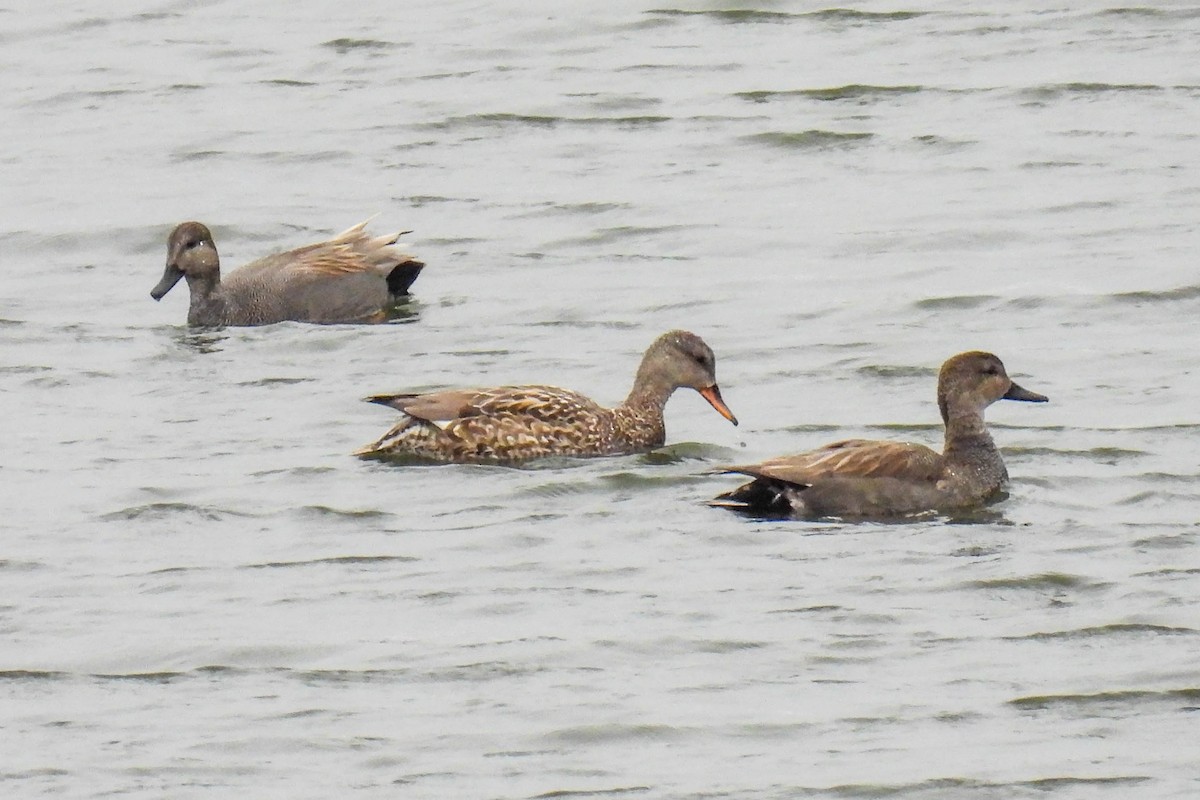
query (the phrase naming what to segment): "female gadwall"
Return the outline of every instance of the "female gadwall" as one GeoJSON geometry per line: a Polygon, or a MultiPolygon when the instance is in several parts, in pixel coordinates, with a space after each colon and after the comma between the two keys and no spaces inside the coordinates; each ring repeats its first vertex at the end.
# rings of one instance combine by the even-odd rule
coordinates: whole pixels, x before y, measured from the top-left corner
{"type": "Polygon", "coordinates": [[[736,425],[737,421],[723,401],[715,377],[715,355],[701,338],[687,331],[671,331],[658,338],[646,351],[627,399],[614,409],[605,408],[586,397],[565,389],[541,385],[455,390],[426,394],[394,394],[371,396],[365,400],[401,410],[405,417],[380,439],[354,453],[361,456],[403,456],[442,462],[519,463],[539,458],[607,456],[642,452],[661,446],[665,440],[663,408],[676,388],[687,387],[697,390],[721,415],[736,425]]]}
{"type": "Polygon", "coordinates": [[[1020,387],[1007,376],[1003,363],[993,354],[975,351],[959,354],[944,362],[938,377],[938,403],[945,426],[944,452],[939,454],[924,445],[884,441],[858,440],[839,441],[803,454],[777,458],[758,464],[732,467],[724,471],[749,475],[755,480],[714,499],[711,504],[757,515],[811,517],[877,517],[900,516],[928,511],[960,509],[981,505],[996,495],[1008,481],[1007,470],[984,422],[983,413],[990,404],[1001,399],[1046,403],[1048,398],[1020,387]]]}
{"type": "Polygon", "coordinates": [[[166,268],[162,279],[150,293],[158,301],[182,278],[186,278],[190,293],[188,324],[202,326],[237,325],[264,325],[287,320],[320,323],[383,321],[387,309],[407,291],[425,264],[392,247],[402,233],[373,238],[364,232],[365,221],[326,241],[265,257],[240,267],[222,280],[217,250],[207,227],[195,221],[179,224],[169,236],[166,268]]]}

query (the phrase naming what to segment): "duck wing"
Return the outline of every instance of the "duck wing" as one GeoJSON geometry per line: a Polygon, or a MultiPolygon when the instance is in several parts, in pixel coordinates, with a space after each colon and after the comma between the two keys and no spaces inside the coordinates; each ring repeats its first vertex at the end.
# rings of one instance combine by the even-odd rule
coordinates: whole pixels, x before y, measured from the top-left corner
{"type": "Polygon", "coordinates": [[[799,485],[809,485],[818,480],[832,477],[853,478],[894,478],[917,482],[936,481],[943,469],[943,456],[924,445],[910,443],[856,439],[835,442],[805,453],[781,457],[754,464],[729,467],[726,471],[744,474],[757,478],[782,481],[799,485]]]}
{"type": "Polygon", "coordinates": [[[264,257],[245,265],[229,274],[223,282],[223,289],[235,305],[246,308],[257,323],[293,319],[314,322],[349,322],[373,319],[398,297],[404,294],[423,266],[421,262],[392,246],[401,233],[373,238],[364,232],[365,221],[343,232],[332,239],[264,257]]]}
{"type": "Polygon", "coordinates": [[[594,417],[601,407],[593,401],[578,393],[552,386],[531,385],[527,386],[511,386],[483,389],[463,389],[421,394],[387,394],[368,397],[367,401],[392,407],[411,417],[431,422],[442,422],[479,417],[502,418],[519,417],[567,424],[584,417],[594,417]]]}
{"type": "Polygon", "coordinates": [[[368,220],[351,227],[330,239],[262,257],[242,266],[228,275],[224,280],[238,283],[271,280],[294,280],[306,277],[318,279],[360,273],[367,273],[388,278],[399,266],[419,272],[423,264],[413,256],[394,247],[400,236],[410,231],[402,231],[374,238],[364,231],[368,220]]]}

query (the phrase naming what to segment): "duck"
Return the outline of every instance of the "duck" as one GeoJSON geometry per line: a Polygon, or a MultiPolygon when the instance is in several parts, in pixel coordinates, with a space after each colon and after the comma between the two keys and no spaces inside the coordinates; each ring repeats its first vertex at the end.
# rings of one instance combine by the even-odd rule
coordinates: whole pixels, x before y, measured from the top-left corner
{"type": "Polygon", "coordinates": [[[328,240],[267,256],[240,267],[222,279],[218,253],[210,229],[200,222],[188,221],[175,226],[168,238],[166,267],[161,281],[151,290],[151,298],[159,301],[184,277],[191,295],[187,323],[194,326],[257,326],[289,321],[318,323],[379,322],[386,320],[389,307],[406,294],[425,264],[393,247],[403,232],[374,238],[365,232],[368,219],[328,240]]]}
{"type": "Polygon", "coordinates": [[[551,457],[595,457],[644,453],[665,443],[664,406],[678,388],[693,388],[722,416],[736,426],[739,422],[723,400],[715,375],[715,355],[709,346],[695,333],[675,329],[658,337],[645,352],[628,395],[620,405],[609,409],[577,392],[549,385],[527,385],[445,390],[431,393],[382,394],[365,397],[365,401],[394,408],[403,414],[401,420],[376,441],[356,451],[354,455],[373,458],[397,457],[441,463],[482,463],[514,465],[551,457]]]}
{"type": "Polygon", "coordinates": [[[1008,472],[984,421],[984,410],[999,399],[1038,403],[1048,402],[1048,397],[1025,389],[1011,380],[999,358],[990,352],[972,351],[954,355],[943,364],[938,375],[937,401],[945,428],[944,447],[941,453],[918,443],[855,439],[834,442],[814,450],[752,464],[726,467],[720,472],[747,475],[753,480],[712,500],[708,504],[762,517],[824,518],[882,518],[962,510],[984,505],[999,496],[1008,482],[1008,472]]]}

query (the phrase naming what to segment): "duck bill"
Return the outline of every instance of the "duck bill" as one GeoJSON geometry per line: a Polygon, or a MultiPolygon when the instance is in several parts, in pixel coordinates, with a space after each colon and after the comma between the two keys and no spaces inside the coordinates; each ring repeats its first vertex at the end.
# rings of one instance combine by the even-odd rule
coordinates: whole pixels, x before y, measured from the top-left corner
{"type": "Polygon", "coordinates": [[[1002,399],[1032,402],[1048,402],[1048,397],[1028,390],[1020,386],[1014,382],[1003,396],[1002,399]]]}
{"type": "Polygon", "coordinates": [[[163,277],[150,293],[152,298],[157,301],[167,294],[179,280],[184,277],[184,273],[171,263],[168,263],[165,269],[163,277]]]}
{"type": "Polygon", "coordinates": [[[698,390],[700,395],[719,413],[733,424],[738,426],[738,420],[726,405],[721,396],[719,388],[716,383],[711,386],[698,390]]]}

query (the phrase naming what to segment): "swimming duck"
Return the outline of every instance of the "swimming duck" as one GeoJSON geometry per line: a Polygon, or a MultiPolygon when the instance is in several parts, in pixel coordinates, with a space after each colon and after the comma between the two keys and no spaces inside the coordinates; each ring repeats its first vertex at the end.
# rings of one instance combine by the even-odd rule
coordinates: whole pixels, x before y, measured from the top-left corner
{"type": "Polygon", "coordinates": [[[1008,472],[984,422],[984,409],[999,399],[1046,403],[1049,398],[1018,386],[1008,376],[1000,359],[990,353],[974,351],[956,355],[943,363],[938,380],[938,403],[945,426],[944,452],[940,454],[920,444],[866,440],[842,440],[805,453],[772,459],[758,464],[731,467],[724,471],[751,476],[754,480],[713,500],[710,504],[762,516],[825,517],[886,517],[980,506],[997,495],[1008,481],[1008,472]]]}
{"type": "Polygon", "coordinates": [[[615,408],[604,408],[585,396],[566,389],[542,385],[453,390],[424,394],[381,394],[364,400],[401,410],[403,418],[381,438],[354,453],[360,456],[401,456],[441,462],[469,462],[515,464],[546,457],[589,457],[639,453],[661,446],[665,440],[663,409],[672,392],[681,387],[693,388],[735,426],[738,421],[723,401],[715,376],[715,356],[707,344],[694,333],[677,330],[663,334],[646,350],[627,399],[615,408]]]}
{"type": "Polygon", "coordinates": [[[401,233],[373,238],[364,232],[366,221],[352,227],[329,240],[261,258],[234,271],[222,280],[218,254],[209,229],[199,222],[190,221],[179,224],[169,236],[167,261],[163,277],[150,293],[158,301],[182,278],[186,278],[190,293],[188,324],[200,326],[234,325],[239,326],[265,325],[287,320],[320,323],[383,321],[387,308],[407,292],[425,264],[393,247],[401,233]]]}

